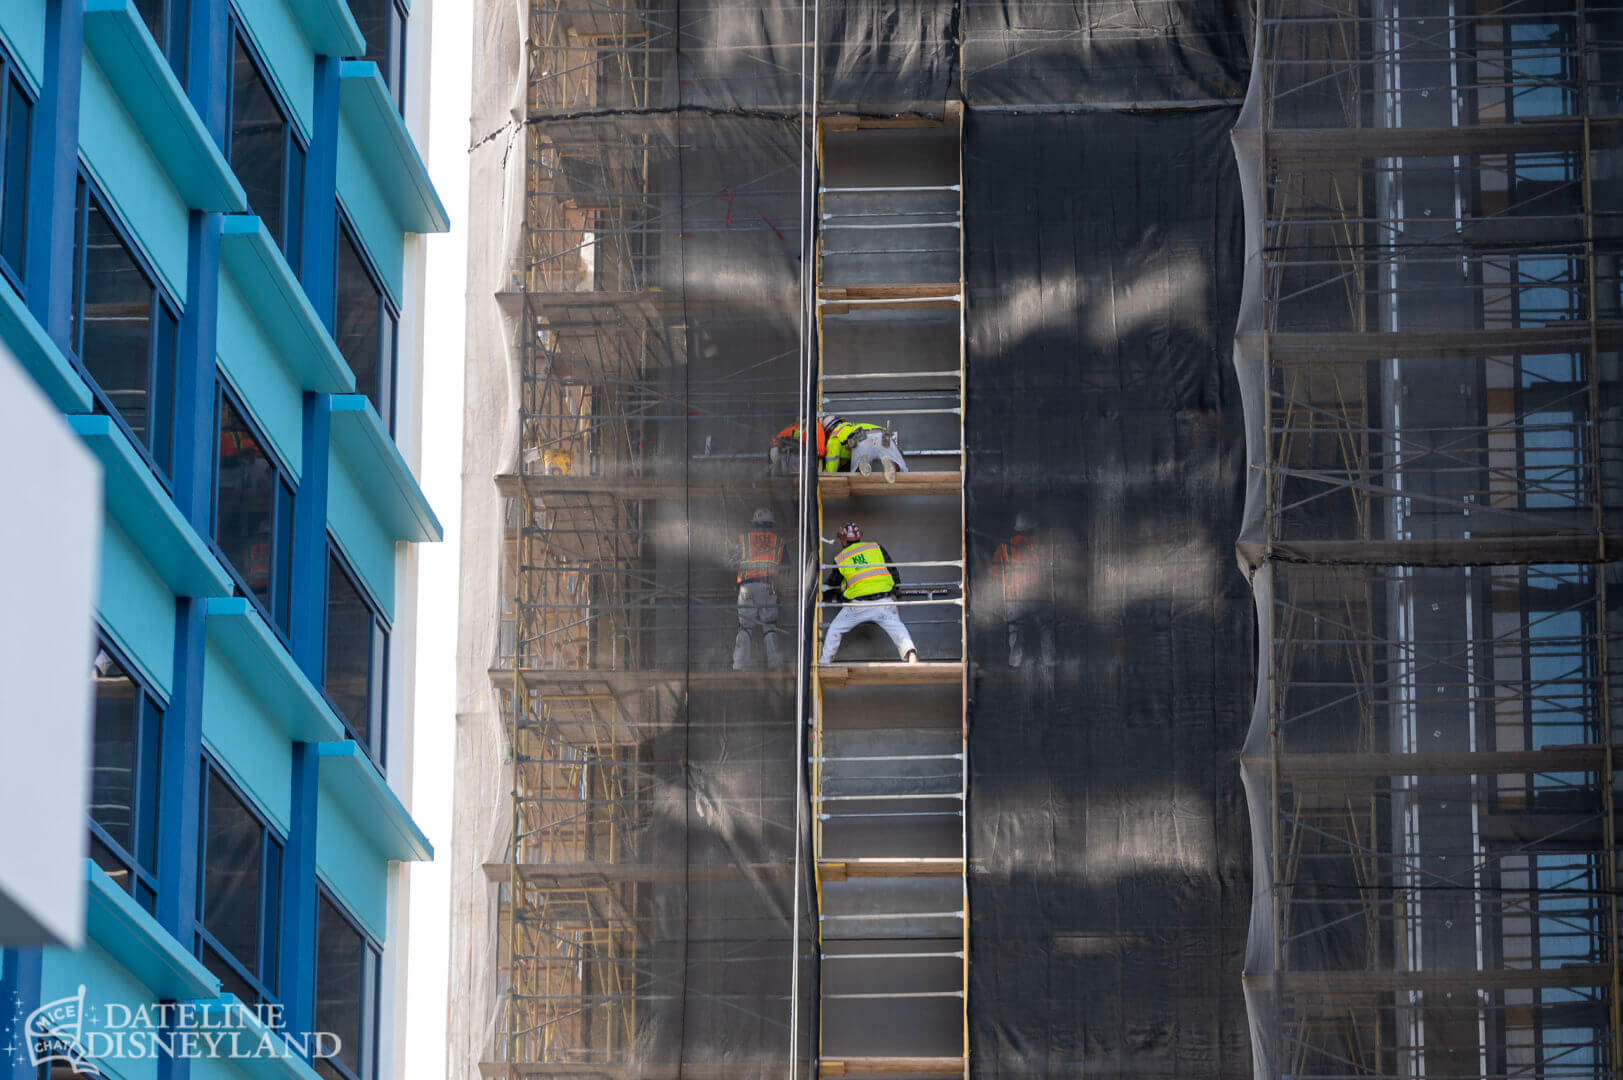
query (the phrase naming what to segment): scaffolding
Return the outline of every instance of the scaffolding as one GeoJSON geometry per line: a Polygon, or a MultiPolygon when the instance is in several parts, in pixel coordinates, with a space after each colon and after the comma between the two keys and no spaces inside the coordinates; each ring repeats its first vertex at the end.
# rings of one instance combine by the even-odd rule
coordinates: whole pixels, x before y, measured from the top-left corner
{"type": "Polygon", "coordinates": [[[794,120],[676,115],[658,110],[674,79],[677,10],[538,2],[528,6],[526,119],[514,151],[523,153],[523,227],[499,302],[516,362],[519,440],[516,471],[495,478],[505,509],[500,656],[490,675],[505,717],[511,778],[510,833],[505,856],[483,868],[496,897],[502,997],[485,1076],[675,1077],[780,1075],[791,1044],[791,974],[800,958],[787,932],[800,897],[794,872],[797,819],[793,671],[726,671],[734,604],[729,582],[694,538],[708,518],[747,521],[752,505],[793,505],[793,482],[764,478],[761,428],[796,414],[798,394],[793,288],[775,310],[772,281],[751,290],[688,284],[718,257],[793,242],[799,228],[794,120]],[[730,141],[764,148],[730,158],[719,150],[730,141]],[[770,782],[740,791],[738,769],[770,782]]]}
{"type": "Polygon", "coordinates": [[[1618,109],[1618,13],[1583,3],[1386,3],[1379,0],[1270,0],[1260,8],[1252,92],[1235,141],[1249,200],[1251,303],[1236,338],[1254,467],[1241,552],[1257,592],[1261,672],[1245,767],[1261,861],[1246,984],[1260,1074],[1334,1077],[1537,1076],[1598,1079],[1619,1069],[1618,1024],[1615,623],[1619,440],[1618,109]]]}

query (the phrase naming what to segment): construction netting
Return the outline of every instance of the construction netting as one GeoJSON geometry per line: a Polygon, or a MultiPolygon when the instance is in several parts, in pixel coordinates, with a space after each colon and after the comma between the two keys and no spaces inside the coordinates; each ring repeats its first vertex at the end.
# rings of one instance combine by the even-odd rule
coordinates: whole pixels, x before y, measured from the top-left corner
{"type": "MultiPolygon", "coordinates": [[[[665,5],[481,1],[476,54],[450,1074],[636,1077],[804,1075],[816,1062],[819,971],[804,767],[817,536],[807,474],[766,475],[773,434],[814,412],[815,120],[832,114],[961,116],[969,904],[968,1070],[982,1076],[1598,1077],[1618,1067],[1611,529],[1623,448],[1619,393],[1623,8],[1611,0],[1160,0],[665,5]],[[774,669],[758,632],[737,675],[737,586],[728,553],[761,509],[784,540],[774,669]]],[[[894,350],[909,362],[953,330],[947,318],[894,350]]]]}

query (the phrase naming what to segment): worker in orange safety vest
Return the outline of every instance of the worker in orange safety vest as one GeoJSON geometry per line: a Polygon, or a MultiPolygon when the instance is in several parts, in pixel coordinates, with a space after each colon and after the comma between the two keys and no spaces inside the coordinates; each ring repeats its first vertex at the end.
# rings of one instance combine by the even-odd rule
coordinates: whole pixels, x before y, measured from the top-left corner
{"type": "Polygon", "coordinates": [[[771,511],[759,508],[752,517],[751,529],[738,535],[728,561],[736,571],[738,628],[732,658],[732,670],[745,670],[751,665],[753,634],[757,630],[761,633],[766,663],[769,668],[779,668],[781,660],[778,638],[782,631],[778,624],[779,606],[776,591],[776,579],[781,569],[785,554],[785,543],[775,530],[771,511]]]}
{"type": "MultiPolygon", "coordinates": [[[[769,449],[769,475],[786,476],[798,475],[800,466],[800,452],[803,439],[800,425],[798,421],[783,428],[775,437],[769,449]]],[[[818,417],[812,432],[816,460],[820,462],[827,451],[828,424],[824,417],[818,417]]]]}
{"type": "Polygon", "coordinates": [[[1020,668],[1030,659],[1039,659],[1045,668],[1051,668],[1054,661],[1054,635],[1051,614],[1043,603],[1041,580],[1048,546],[1037,534],[1035,516],[1022,510],[1015,518],[1013,536],[996,548],[993,563],[1001,580],[1008,640],[1008,663],[1011,668],[1020,668]],[[1034,645],[1038,655],[1034,658],[1030,653],[1034,645]]]}

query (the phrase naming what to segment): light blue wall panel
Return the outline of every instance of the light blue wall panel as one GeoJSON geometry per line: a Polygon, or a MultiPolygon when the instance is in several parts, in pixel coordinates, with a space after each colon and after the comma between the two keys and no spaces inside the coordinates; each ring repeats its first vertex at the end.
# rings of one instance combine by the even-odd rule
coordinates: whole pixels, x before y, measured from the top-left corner
{"type": "Polygon", "coordinates": [[[274,346],[253,312],[253,308],[228,275],[221,274],[218,315],[218,359],[231,384],[246,401],[255,421],[261,426],[276,453],[297,477],[302,474],[302,391],[278,361],[274,346]]]}
{"type": "Polygon", "coordinates": [[[270,69],[268,73],[293,114],[294,121],[307,141],[312,133],[315,57],[296,20],[284,0],[247,0],[233,5],[254,44],[270,69]]]}
{"type": "MultiPolygon", "coordinates": [[[[41,1001],[45,1003],[77,995],[80,985],[84,986],[87,1011],[94,1009],[97,1016],[102,1018],[106,1004],[115,1003],[132,1009],[156,1003],[150,989],[93,943],[81,950],[47,949],[44,953],[42,967],[41,1001]]],[[[158,1073],[158,1056],[125,1055],[109,1057],[99,1062],[106,1076],[124,1080],[154,1080],[158,1073]]]]}
{"type": "Polygon", "coordinates": [[[383,279],[383,283],[397,307],[401,304],[404,254],[404,235],[377,185],[349,125],[341,120],[339,131],[337,162],[337,186],[341,203],[383,279]]]}
{"type": "Polygon", "coordinates": [[[46,0],[4,0],[0,5],[0,38],[22,68],[34,91],[38,92],[43,82],[46,15],[46,0]]]}
{"type": "Polygon", "coordinates": [[[284,835],[289,830],[291,810],[291,745],[288,737],[265,712],[277,704],[256,699],[224,657],[211,647],[207,650],[203,692],[203,738],[207,747],[236,783],[247,792],[284,835]]]}
{"type": "Polygon", "coordinates": [[[316,853],[317,871],[322,880],[377,941],[384,942],[387,914],[388,861],[378,854],[354,827],[343,807],[331,801],[323,792],[318,808],[316,853]]]}
{"type": "Polygon", "coordinates": [[[371,504],[339,456],[329,455],[328,523],[331,531],[361,578],[362,583],[387,619],[393,620],[395,549],[395,542],[375,518],[371,504]]]}
{"type": "Polygon", "coordinates": [[[96,180],[113,205],[114,210],[177,300],[185,298],[187,281],[188,209],[121,103],[117,94],[92,56],[86,53],[83,60],[81,86],[80,152],[96,180]]]}
{"type": "Polygon", "coordinates": [[[114,520],[104,522],[97,615],[104,628],[150,682],[167,698],[172,689],[176,598],[135,544],[114,520]]]}

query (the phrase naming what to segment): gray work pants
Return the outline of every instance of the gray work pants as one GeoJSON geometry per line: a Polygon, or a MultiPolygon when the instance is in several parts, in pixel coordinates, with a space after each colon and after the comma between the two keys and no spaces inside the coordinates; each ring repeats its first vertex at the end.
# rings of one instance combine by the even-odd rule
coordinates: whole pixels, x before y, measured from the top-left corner
{"type": "Polygon", "coordinates": [[[1054,633],[1052,612],[1038,600],[1006,600],[1006,619],[1009,653],[1009,667],[1020,668],[1029,660],[1035,659],[1046,669],[1051,669],[1055,659],[1054,633]]]}
{"type": "Polygon", "coordinates": [[[732,662],[733,670],[746,670],[752,663],[752,632],[759,630],[763,639],[766,664],[772,669],[780,666],[779,636],[782,632],[778,625],[778,601],[770,581],[752,581],[740,584],[737,602],[739,628],[735,640],[732,662]]]}
{"type": "Polygon", "coordinates": [[[905,472],[909,471],[897,437],[892,432],[868,430],[851,445],[851,471],[869,476],[876,465],[880,466],[888,479],[893,478],[896,472],[905,472]]]}

